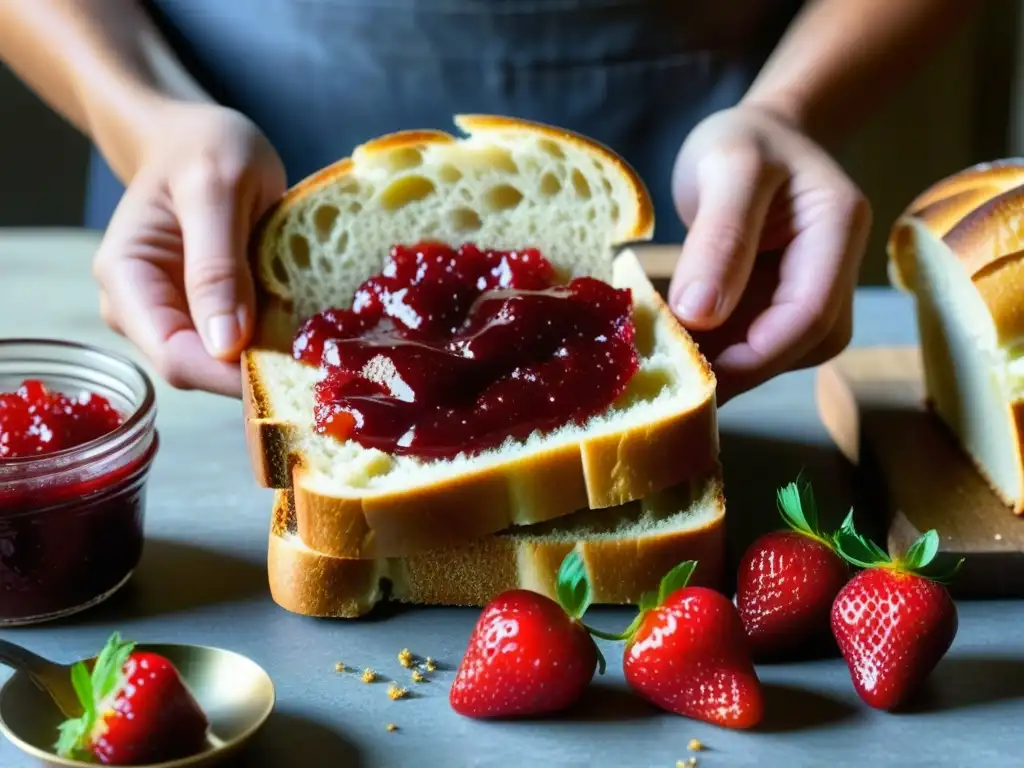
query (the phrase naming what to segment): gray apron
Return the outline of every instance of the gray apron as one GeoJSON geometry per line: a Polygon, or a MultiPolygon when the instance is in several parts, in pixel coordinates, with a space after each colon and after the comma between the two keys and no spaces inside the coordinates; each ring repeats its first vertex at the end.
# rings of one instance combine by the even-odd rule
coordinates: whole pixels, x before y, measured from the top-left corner
{"type": "MultiPolygon", "coordinates": [[[[349,153],[355,145],[380,134],[411,127],[454,130],[450,116],[460,112],[496,113],[543,121],[588,134],[622,154],[641,173],[655,201],[656,241],[677,243],[685,233],[671,202],[670,178],[676,152],[692,127],[708,114],[738,102],[803,0],[243,0],[148,0],[149,11],[188,68],[219,102],[245,113],[259,125],[282,156],[291,183],[349,153]]],[[[93,154],[86,215],[86,226],[104,228],[123,190],[101,158],[93,154]]]]}

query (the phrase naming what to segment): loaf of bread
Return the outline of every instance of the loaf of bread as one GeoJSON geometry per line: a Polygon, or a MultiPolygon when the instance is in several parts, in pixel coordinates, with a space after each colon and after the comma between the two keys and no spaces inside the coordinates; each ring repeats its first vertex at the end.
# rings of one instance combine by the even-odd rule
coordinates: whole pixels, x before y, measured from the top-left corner
{"type": "Polygon", "coordinates": [[[631,251],[616,253],[617,244],[649,238],[653,227],[651,204],[645,186],[619,157],[591,140],[560,130],[509,118],[459,117],[462,139],[439,132],[403,132],[361,145],[352,155],[295,186],[263,220],[253,244],[260,294],[259,326],[255,342],[243,357],[247,438],[257,479],[263,486],[292,491],[297,539],[316,553],[343,558],[393,558],[479,538],[516,525],[530,525],[584,509],[612,507],[641,499],[693,478],[707,476],[717,468],[718,442],[714,376],[699,350],[656,293],[631,251]],[[564,279],[587,274],[631,290],[640,368],[620,400],[582,426],[569,426],[469,456],[429,461],[394,455],[316,433],[313,422],[313,386],[319,372],[292,359],[288,347],[300,322],[326,307],[350,307],[356,287],[380,269],[392,246],[426,239],[500,249],[538,248],[564,279]]]}
{"type": "Polygon", "coordinates": [[[278,490],[275,495],[268,564],[271,595],[280,606],[294,613],[317,617],[354,618],[363,615],[384,599],[426,605],[481,606],[503,591],[523,587],[554,598],[556,574],[563,558],[575,547],[586,564],[595,604],[637,604],[643,592],[657,590],[661,577],[681,561],[693,559],[699,563],[691,583],[714,587],[721,586],[725,540],[723,491],[719,473],[650,495],[646,500],[599,510],[583,510],[553,521],[511,529],[464,544],[419,552],[404,558],[340,559],[310,549],[297,537],[291,492],[278,490]]]}
{"type": "Polygon", "coordinates": [[[892,229],[888,246],[891,280],[915,297],[927,397],[935,413],[945,422],[999,496],[1018,513],[1024,512],[1024,455],[1021,448],[1024,429],[1024,160],[1008,160],[979,165],[940,181],[914,200],[892,229]]]}

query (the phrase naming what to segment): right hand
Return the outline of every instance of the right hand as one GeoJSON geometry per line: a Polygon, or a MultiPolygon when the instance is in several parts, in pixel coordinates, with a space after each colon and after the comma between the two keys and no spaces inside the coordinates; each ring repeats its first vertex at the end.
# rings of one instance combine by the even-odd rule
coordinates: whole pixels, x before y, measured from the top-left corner
{"type": "Polygon", "coordinates": [[[250,120],[233,110],[210,104],[190,103],[171,106],[160,122],[161,130],[145,139],[138,172],[133,176],[111,220],[94,261],[94,274],[100,286],[100,312],[106,324],[138,346],[160,376],[176,388],[205,390],[231,396],[241,395],[239,356],[253,334],[255,290],[246,251],[250,234],[259,217],[282,195],[287,184],[283,164],[265,136],[250,120]]]}

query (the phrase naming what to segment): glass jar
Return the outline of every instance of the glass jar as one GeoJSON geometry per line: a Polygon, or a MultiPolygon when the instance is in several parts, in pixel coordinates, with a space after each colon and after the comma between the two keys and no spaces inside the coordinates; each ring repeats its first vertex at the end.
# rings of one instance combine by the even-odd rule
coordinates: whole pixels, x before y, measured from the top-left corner
{"type": "Polygon", "coordinates": [[[79,446],[38,456],[0,459],[0,626],[30,624],[67,616],[99,604],[128,582],[142,555],[146,483],[158,445],[154,386],[144,371],[127,358],[88,346],[62,341],[24,339],[0,339],[0,392],[15,392],[27,378],[41,380],[48,388],[72,396],[87,392],[105,397],[124,419],[114,431],[79,446]]]}

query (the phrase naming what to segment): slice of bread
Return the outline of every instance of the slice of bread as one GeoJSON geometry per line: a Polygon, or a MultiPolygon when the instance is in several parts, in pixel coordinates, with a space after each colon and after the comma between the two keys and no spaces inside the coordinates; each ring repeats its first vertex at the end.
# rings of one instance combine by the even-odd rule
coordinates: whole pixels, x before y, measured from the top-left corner
{"type": "Polygon", "coordinates": [[[259,328],[255,343],[243,356],[247,438],[257,480],[266,487],[293,490],[298,532],[303,543],[324,554],[353,558],[390,557],[473,539],[516,525],[532,524],[586,508],[608,507],[639,499],[693,477],[705,476],[717,465],[718,439],[714,376],[700,352],[655,291],[631,251],[614,256],[615,244],[649,238],[653,225],[649,196],[634,172],[609,150],[580,136],[533,123],[493,117],[461,117],[456,122],[469,136],[460,139],[438,132],[406,132],[369,142],[346,159],[294,187],[264,219],[253,243],[261,290],[259,328]],[[431,462],[396,456],[316,434],[313,426],[313,388],[318,372],[293,360],[287,350],[300,321],[329,306],[349,307],[357,285],[380,269],[392,245],[424,239],[502,249],[537,247],[565,278],[587,273],[632,291],[641,367],[620,401],[581,428],[570,426],[469,457],[431,462]]]}
{"type": "Polygon", "coordinates": [[[719,474],[677,486],[640,501],[601,510],[583,510],[553,521],[512,529],[466,544],[421,552],[405,558],[366,560],[336,558],[308,548],[295,533],[294,509],[289,491],[276,492],[268,560],[271,595],[280,606],[294,613],[321,617],[354,618],[365,614],[384,599],[423,605],[482,606],[498,594],[509,589],[526,588],[554,598],[555,578],[562,559],[575,547],[585,561],[596,604],[636,604],[644,592],[657,589],[662,575],[681,561],[692,559],[700,562],[691,583],[718,588],[722,582],[725,538],[723,490],[719,474]]]}
{"type": "Polygon", "coordinates": [[[915,296],[926,391],[931,407],[951,430],[998,495],[1017,513],[1024,512],[1024,259],[1024,232],[1020,224],[1024,203],[1024,160],[1009,160],[972,167],[935,184],[913,202],[895,224],[889,239],[890,273],[894,284],[915,296]]]}

